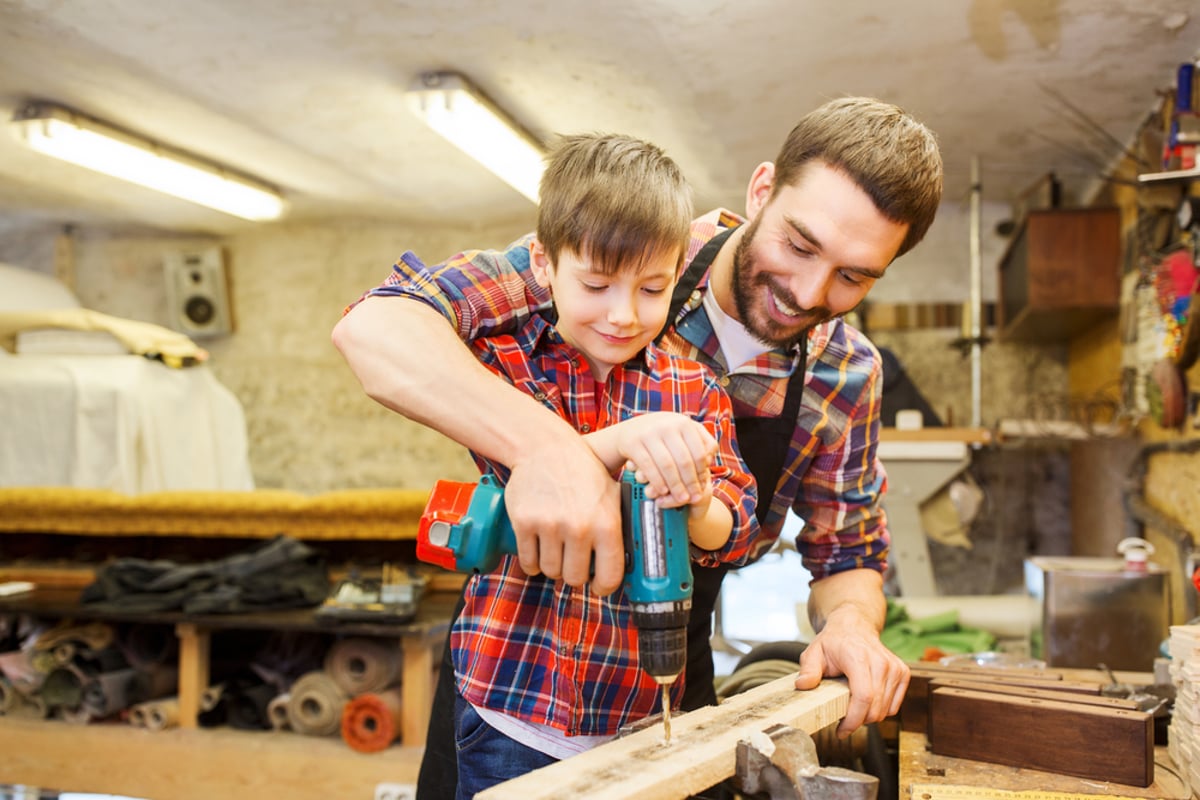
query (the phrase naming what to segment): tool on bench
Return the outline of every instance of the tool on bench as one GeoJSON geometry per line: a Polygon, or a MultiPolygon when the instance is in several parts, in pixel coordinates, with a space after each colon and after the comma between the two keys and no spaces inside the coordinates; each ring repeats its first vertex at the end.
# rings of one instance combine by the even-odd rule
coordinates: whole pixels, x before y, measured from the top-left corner
{"type": "Polygon", "coordinates": [[[380,578],[364,577],[355,569],[338,583],[332,592],[314,612],[316,618],[323,621],[408,623],[414,619],[428,578],[384,562],[380,578]]]}
{"type": "Polygon", "coordinates": [[[750,796],[765,796],[773,800],[876,800],[880,784],[877,777],[840,767],[822,767],[819,762],[815,740],[806,732],[786,725],[775,725],[761,732],[755,732],[737,743],[734,780],[741,791],[750,796]]]}
{"type": "MultiPolygon", "coordinates": [[[[621,481],[621,509],[625,548],[625,573],[623,588],[631,606],[633,620],[638,632],[638,663],[661,687],[665,739],[670,740],[670,688],[683,670],[686,660],[687,623],[692,601],[693,585],[689,553],[686,507],[665,509],[647,496],[631,470],[624,471],[621,481]]],[[[504,554],[517,554],[515,535],[504,506],[503,489],[492,475],[484,475],[477,484],[437,480],[418,525],[417,555],[420,560],[460,572],[488,573],[496,568],[504,554]]]]}

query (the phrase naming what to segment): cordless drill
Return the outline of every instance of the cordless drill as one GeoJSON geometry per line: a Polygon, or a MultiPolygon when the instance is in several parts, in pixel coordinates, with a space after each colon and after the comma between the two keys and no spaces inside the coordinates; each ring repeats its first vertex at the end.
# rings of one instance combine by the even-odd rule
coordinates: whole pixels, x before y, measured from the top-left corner
{"type": "MultiPolygon", "coordinates": [[[[692,602],[693,582],[688,548],[687,507],[663,509],[644,494],[644,485],[637,481],[632,471],[624,471],[621,481],[621,511],[625,550],[625,573],[623,585],[638,632],[638,665],[663,687],[663,715],[669,740],[669,689],[682,671],[686,661],[687,622],[692,602]]],[[[486,573],[495,570],[504,554],[517,554],[515,534],[505,508],[502,488],[492,475],[484,475],[477,484],[437,480],[418,525],[417,552],[418,559],[458,572],[486,573]]]]}

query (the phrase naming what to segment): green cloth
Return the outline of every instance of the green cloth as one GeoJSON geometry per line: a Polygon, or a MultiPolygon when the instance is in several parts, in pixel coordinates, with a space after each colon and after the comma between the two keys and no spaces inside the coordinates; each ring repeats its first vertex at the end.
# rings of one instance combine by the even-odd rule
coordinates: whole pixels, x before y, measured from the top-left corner
{"type": "Polygon", "coordinates": [[[911,619],[904,605],[889,598],[887,602],[887,612],[881,638],[882,643],[903,660],[910,662],[921,660],[927,648],[936,648],[948,654],[983,652],[992,650],[996,643],[995,636],[985,630],[966,627],[959,624],[957,611],[952,610],[920,619],[911,619]]]}

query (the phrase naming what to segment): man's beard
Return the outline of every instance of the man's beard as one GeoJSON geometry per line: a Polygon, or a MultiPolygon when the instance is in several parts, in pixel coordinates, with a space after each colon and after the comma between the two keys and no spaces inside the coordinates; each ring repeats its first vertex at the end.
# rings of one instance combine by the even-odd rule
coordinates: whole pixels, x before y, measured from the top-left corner
{"type": "Polygon", "coordinates": [[[751,250],[753,239],[757,231],[760,218],[755,218],[747,227],[735,249],[733,264],[732,293],[737,313],[743,325],[753,336],[775,348],[790,349],[801,341],[812,327],[833,317],[833,312],[827,307],[804,308],[768,274],[755,271],[755,257],[751,250]],[[788,307],[801,309],[803,313],[795,325],[784,325],[773,319],[763,306],[767,302],[763,296],[768,291],[779,297],[785,297],[788,307]]]}

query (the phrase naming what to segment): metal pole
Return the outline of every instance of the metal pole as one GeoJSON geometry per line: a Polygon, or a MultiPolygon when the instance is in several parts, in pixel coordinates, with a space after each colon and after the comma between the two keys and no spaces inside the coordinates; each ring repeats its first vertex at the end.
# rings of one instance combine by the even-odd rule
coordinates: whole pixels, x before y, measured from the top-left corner
{"type": "Polygon", "coordinates": [[[972,156],[971,163],[970,221],[970,323],[971,363],[971,426],[977,428],[982,426],[981,414],[982,372],[981,358],[982,354],[982,268],[981,245],[981,204],[980,161],[978,156],[972,156]]]}

